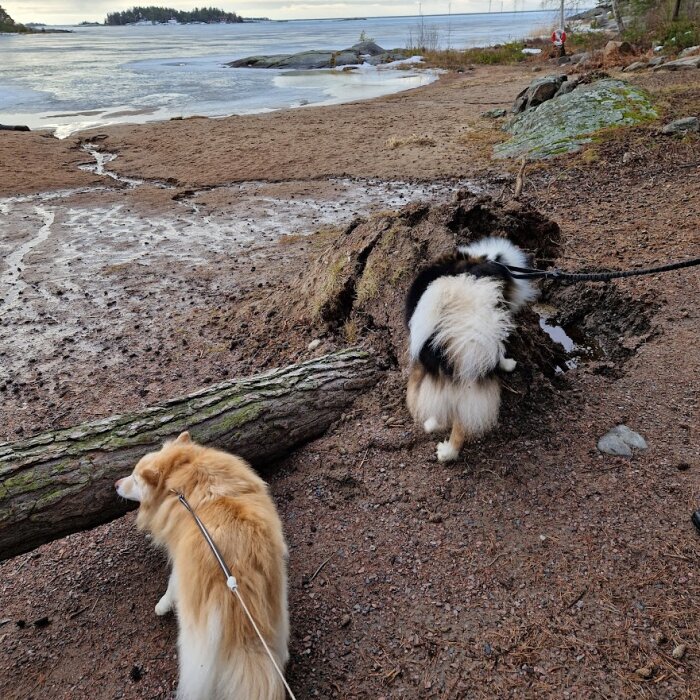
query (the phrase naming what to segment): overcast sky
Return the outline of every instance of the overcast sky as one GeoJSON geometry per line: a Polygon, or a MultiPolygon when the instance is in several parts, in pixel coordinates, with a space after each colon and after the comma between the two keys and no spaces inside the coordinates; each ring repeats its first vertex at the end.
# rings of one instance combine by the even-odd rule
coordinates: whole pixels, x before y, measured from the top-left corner
{"type": "MultiPolygon", "coordinates": [[[[103,21],[108,12],[128,9],[136,5],[156,5],[184,9],[192,9],[196,6],[212,6],[250,17],[268,17],[274,19],[400,15],[418,14],[418,3],[405,0],[356,0],[350,3],[339,0],[307,0],[297,3],[286,0],[242,0],[238,2],[207,0],[0,0],[0,5],[18,22],[42,22],[50,24],[73,24],[82,21],[103,21]]],[[[494,11],[500,9],[502,0],[456,0],[452,0],[450,9],[452,13],[477,12],[488,11],[490,3],[494,11]]],[[[423,14],[444,14],[448,12],[449,0],[423,0],[422,8],[423,14]]],[[[517,9],[542,9],[542,0],[503,0],[503,10],[510,10],[517,4],[517,9]]]]}

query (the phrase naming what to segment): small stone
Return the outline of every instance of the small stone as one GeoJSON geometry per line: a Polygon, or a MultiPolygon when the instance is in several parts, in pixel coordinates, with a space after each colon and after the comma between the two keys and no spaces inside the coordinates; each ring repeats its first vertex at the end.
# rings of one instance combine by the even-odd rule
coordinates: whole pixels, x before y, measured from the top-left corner
{"type": "Polygon", "coordinates": [[[653,674],[653,668],[649,667],[642,667],[635,671],[636,675],[644,679],[650,679],[653,674]]]}
{"type": "Polygon", "coordinates": [[[633,448],[640,449],[647,449],[648,446],[644,438],[638,433],[632,430],[624,424],[622,424],[613,429],[621,438],[626,444],[633,448]]]}
{"type": "Polygon", "coordinates": [[[686,652],[687,648],[685,644],[679,644],[672,650],[672,655],[674,659],[679,660],[683,658],[686,652]]]}
{"type": "Polygon", "coordinates": [[[340,623],[340,627],[342,628],[346,627],[350,624],[351,620],[351,616],[348,614],[346,614],[341,618],[340,623]]]}
{"type": "Polygon", "coordinates": [[[313,340],[309,343],[307,347],[308,351],[312,351],[316,349],[320,346],[321,342],[321,340],[317,338],[313,340]]]}
{"type": "Polygon", "coordinates": [[[507,113],[506,109],[496,108],[482,113],[480,117],[486,118],[490,118],[495,119],[505,117],[507,113]]]}
{"type": "Polygon", "coordinates": [[[659,631],[653,635],[653,641],[656,645],[660,645],[666,643],[667,639],[666,635],[663,632],[659,631]]]}
{"type": "Polygon", "coordinates": [[[597,444],[598,451],[615,456],[632,457],[632,451],[618,436],[608,433],[600,438],[597,444]]]}
{"type": "Polygon", "coordinates": [[[628,457],[632,456],[632,448],[639,449],[647,449],[648,445],[642,436],[629,428],[625,425],[621,424],[613,428],[600,438],[597,444],[598,450],[606,454],[628,457]]]}

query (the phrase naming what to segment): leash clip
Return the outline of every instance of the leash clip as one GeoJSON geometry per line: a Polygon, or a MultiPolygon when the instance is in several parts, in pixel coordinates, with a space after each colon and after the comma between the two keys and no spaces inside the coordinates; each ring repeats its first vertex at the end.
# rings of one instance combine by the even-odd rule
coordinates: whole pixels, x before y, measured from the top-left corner
{"type": "Polygon", "coordinates": [[[226,583],[227,587],[233,592],[238,588],[236,577],[232,575],[230,575],[227,579],[226,583]]]}

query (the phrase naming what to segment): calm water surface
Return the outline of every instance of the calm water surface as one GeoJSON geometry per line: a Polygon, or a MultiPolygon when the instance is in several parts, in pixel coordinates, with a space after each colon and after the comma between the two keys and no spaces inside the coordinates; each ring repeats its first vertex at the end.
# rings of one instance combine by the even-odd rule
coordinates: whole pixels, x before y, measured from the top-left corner
{"type": "Polygon", "coordinates": [[[427,71],[365,69],[355,72],[321,71],[292,74],[284,71],[227,68],[224,62],[254,54],[290,53],[303,50],[344,48],[357,42],[362,31],[385,48],[404,48],[421,33],[421,26],[439,41],[440,48],[488,45],[546,31],[553,19],[552,11],[538,12],[417,17],[246,23],[234,25],[169,25],[118,27],[71,27],[72,34],[0,35],[0,123],[54,129],[59,137],[89,127],[122,122],[141,122],[196,114],[214,116],[251,113],[312,104],[329,104],[369,98],[423,85],[436,78],[427,71]]]}

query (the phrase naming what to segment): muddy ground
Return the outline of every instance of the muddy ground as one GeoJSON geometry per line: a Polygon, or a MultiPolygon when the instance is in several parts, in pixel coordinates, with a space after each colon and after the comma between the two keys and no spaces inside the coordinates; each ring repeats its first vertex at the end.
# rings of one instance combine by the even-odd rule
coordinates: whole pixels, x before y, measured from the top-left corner
{"type": "MultiPolygon", "coordinates": [[[[270,483],[290,544],[291,684],[299,698],[695,698],[700,696],[700,584],[697,571],[700,540],[688,518],[700,505],[698,302],[700,274],[694,270],[583,287],[544,286],[543,308],[580,345],[574,356],[545,363],[532,347],[508,382],[499,430],[465,449],[459,463],[437,464],[433,440],[412,426],[404,405],[405,357],[396,349],[400,310],[390,274],[371,306],[358,305],[337,325],[304,312],[304,285],[355,215],[396,209],[407,200],[447,201],[465,184],[508,203],[517,165],[488,160],[488,147],[500,134],[478,113],[511,99],[532,77],[524,68],[496,68],[450,77],[426,88],[365,103],[224,120],[195,120],[107,130],[60,142],[33,134],[0,136],[3,307],[0,329],[0,438],[9,440],[154,403],[215,381],[310,357],[309,340],[322,339],[314,355],[354,342],[374,350],[385,368],[381,380],[326,436],[279,463],[270,483]],[[598,454],[596,439],[620,421],[643,434],[650,448],[627,459],[598,454]],[[96,159],[80,149],[81,139],[119,156],[105,168],[145,183],[126,183],[77,168],[96,159]],[[425,145],[388,146],[391,138],[412,133],[427,136],[425,145]],[[557,374],[568,358],[575,367],[557,374]]],[[[4,698],[169,698],[176,685],[175,620],[152,613],[168,577],[165,562],[134,529],[132,516],[61,540],[0,565],[0,695],[4,698]]],[[[523,199],[560,225],[554,263],[566,268],[643,266],[700,255],[700,144],[696,138],[669,140],[653,124],[604,136],[583,153],[528,168],[523,199]]],[[[699,111],[700,87],[687,75],[635,78],[655,95],[667,118],[699,111]]],[[[555,358],[556,348],[531,312],[522,317],[520,331],[555,358]]]]}

